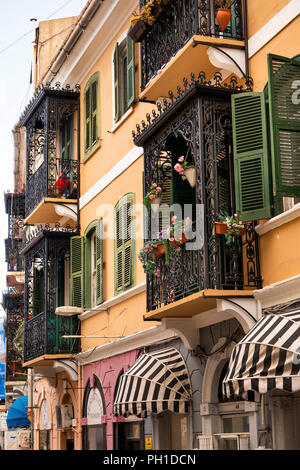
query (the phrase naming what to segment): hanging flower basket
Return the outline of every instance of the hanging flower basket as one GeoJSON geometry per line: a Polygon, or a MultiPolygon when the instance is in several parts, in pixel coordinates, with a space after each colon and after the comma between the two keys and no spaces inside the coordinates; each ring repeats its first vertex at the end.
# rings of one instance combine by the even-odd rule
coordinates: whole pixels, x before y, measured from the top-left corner
{"type": "Polygon", "coordinates": [[[195,166],[189,164],[184,156],[180,156],[182,157],[179,157],[178,162],[174,167],[175,171],[176,171],[184,178],[182,179],[187,179],[187,180],[192,188],[194,188],[196,184],[196,170],[195,166]]]}
{"type": "Polygon", "coordinates": [[[194,188],[196,185],[196,169],[194,166],[190,166],[184,170],[183,174],[189,183],[192,188],[194,188]]]}
{"type": "Polygon", "coordinates": [[[150,212],[150,207],[152,208],[153,212],[157,212],[161,203],[162,198],[161,195],[162,189],[161,187],[156,184],[158,183],[153,182],[151,186],[149,191],[144,198],[144,204],[147,209],[148,213],[150,212]]]}
{"type": "Polygon", "coordinates": [[[219,8],[217,11],[216,15],[216,19],[220,27],[220,30],[223,32],[225,30],[229,23],[231,19],[231,10],[227,8],[219,8]]]}

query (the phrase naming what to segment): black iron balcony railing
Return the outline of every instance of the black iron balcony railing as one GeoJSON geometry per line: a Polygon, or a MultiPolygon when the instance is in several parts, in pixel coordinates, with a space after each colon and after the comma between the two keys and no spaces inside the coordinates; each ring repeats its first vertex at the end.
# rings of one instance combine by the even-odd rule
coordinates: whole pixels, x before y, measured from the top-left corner
{"type": "Polygon", "coordinates": [[[20,218],[24,218],[25,214],[25,194],[23,193],[17,193],[7,192],[4,196],[6,213],[12,217],[20,218]]]}
{"type": "Polygon", "coordinates": [[[6,381],[24,380],[24,371],[22,370],[23,354],[22,348],[18,350],[15,345],[16,334],[20,325],[24,319],[24,294],[16,291],[14,288],[10,288],[3,293],[2,305],[6,312],[5,328],[6,342],[6,381]]]}
{"type": "Polygon", "coordinates": [[[7,264],[7,270],[10,272],[19,272],[24,270],[24,262],[23,258],[20,254],[23,242],[22,238],[9,238],[5,240],[5,251],[6,255],[5,260],[7,264]]]}
{"type": "Polygon", "coordinates": [[[44,198],[60,198],[77,199],[79,192],[79,162],[77,157],[79,153],[79,87],[72,91],[68,86],[62,89],[58,83],[55,88],[41,87],[27,107],[20,119],[21,126],[26,126],[26,181],[25,214],[26,219],[44,198]]]}
{"type": "MultiPolygon", "coordinates": [[[[230,245],[226,245],[224,235],[217,235],[215,222],[219,220],[219,215],[225,212],[232,216],[235,212],[234,201],[234,174],[232,148],[231,103],[231,93],[238,91],[234,87],[222,86],[220,82],[214,84],[201,79],[197,80],[193,75],[191,84],[184,80],[184,90],[178,89],[178,96],[170,95],[171,103],[166,101],[164,106],[158,105],[158,113],[148,114],[146,119],[133,135],[135,144],[144,148],[144,164],[145,192],[148,192],[153,182],[162,187],[163,203],[181,206],[184,214],[185,205],[190,208],[193,221],[197,221],[196,233],[202,237],[202,242],[194,250],[189,250],[187,245],[183,245],[180,251],[174,250],[168,264],[164,258],[158,259],[157,266],[160,271],[160,278],[147,274],[147,307],[149,311],[205,289],[236,290],[259,288],[261,284],[256,234],[254,228],[254,223],[250,223],[244,236],[236,236],[230,245]],[[174,168],[181,156],[196,170],[195,187],[191,187],[174,168]],[[198,217],[198,209],[203,216],[198,217]]],[[[148,237],[153,239],[153,231],[150,222],[148,237]]]]}
{"type": "Polygon", "coordinates": [[[78,193],[79,165],[79,160],[63,160],[59,158],[55,158],[49,157],[47,165],[44,160],[36,170],[31,167],[28,179],[27,178],[26,199],[26,214],[28,215],[36,206],[40,202],[46,197],[53,198],[77,199],[78,193]]]}
{"type": "MultiPolygon", "coordinates": [[[[168,11],[161,21],[156,21],[147,36],[143,41],[141,45],[141,87],[143,91],[151,79],[157,75],[158,71],[164,67],[177,52],[195,35],[238,40],[243,40],[244,36],[243,25],[243,13],[242,3],[245,10],[245,2],[236,1],[232,7],[232,18],[230,23],[224,32],[221,31],[216,19],[217,6],[214,0],[173,0],[167,7],[168,11]]],[[[140,0],[140,7],[144,6],[147,0],[140,0]]]]}
{"type": "Polygon", "coordinates": [[[71,230],[56,228],[52,230],[48,227],[43,230],[39,230],[34,236],[30,237],[23,251],[25,259],[25,306],[24,361],[26,362],[41,355],[62,354],[74,354],[78,352],[79,342],[71,338],[63,338],[64,335],[74,335],[79,334],[79,322],[77,317],[62,317],[55,314],[56,307],[69,304],[68,299],[69,295],[67,286],[69,264],[70,236],[77,234],[71,230]]]}

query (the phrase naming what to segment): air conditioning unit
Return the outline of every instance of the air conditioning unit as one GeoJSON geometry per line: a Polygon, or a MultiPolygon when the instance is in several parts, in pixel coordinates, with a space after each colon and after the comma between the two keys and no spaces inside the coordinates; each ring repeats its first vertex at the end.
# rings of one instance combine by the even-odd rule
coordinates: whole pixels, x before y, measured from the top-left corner
{"type": "Polygon", "coordinates": [[[64,404],[59,406],[61,406],[61,424],[62,428],[71,428],[72,426],[72,421],[74,418],[74,413],[72,404],[64,404]]]}
{"type": "Polygon", "coordinates": [[[31,432],[28,430],[24,431],[20,431],[18,435],[18,447],[24,449],[28,449],[30,448],[31,438],[31,432]]]}

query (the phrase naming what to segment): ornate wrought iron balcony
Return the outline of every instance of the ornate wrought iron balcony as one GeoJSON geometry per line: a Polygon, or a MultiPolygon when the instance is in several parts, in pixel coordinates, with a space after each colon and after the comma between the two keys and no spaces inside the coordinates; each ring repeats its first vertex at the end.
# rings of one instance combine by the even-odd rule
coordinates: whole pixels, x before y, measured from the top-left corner
{"type": "Polygon", "coordinates": [[[3,294],[2,304],[6,312],[5,330],[6,340],[6,381],[24,380],[24,371],[22,370],[23,354],[22,347],[17,349],[15,342],[18,329],[24,318],[24,294],[19,292],[12,288],[6,290],[3,294]]]}
{"type": "Polygon", "coordinates": [[[69,294],[68,290],[69,282],[69,256],[70,236],[76,234],[72,230],[44,227],[29,238],[23,251],[25,258],[25,326],[24,349],[24,361],[26,362],[43,355],[59,354],[60,355],[78,353],[79,344],[78,340],[61,338],[65,335],[79,334],[79,323],[77,317],[59,317],[55,315],[55,308],[69,303],[69,294]]]}
{"type": "Polygon", "coordinates": [[[6,255],[5,260],[7,263],[7,269],[9,272],[16,271],[14,272],[19,272],[24,270],[24,264],[23,257],[19,255],[23,244],[23,242],[22,238],[9,238],[5,240],[5,251],[6,255]]]}
{"type": "MultiPolygon", "coordinates": [[[[151,311],[205,289],[224,290],[239,290],[257,288],[261,283],[258,258],[257,241],[253,222],[249,225],[244,236],[236,236],[230,245],[226,245],[224,235],[217,235],[215,223],[221,211],[234,215],[234,176],[232,146],[231,107],[231,94],[242,89],[236,87],[234,81],[231,87],[222,85],[222,80],[208,83],[203,76],[196,79],[193,75],[190,83],[185,78],[183,90],[178,86],[178,96],[170,95],[170,100],[165,100],[164,106],[158,105],[158,112],[152,111],[133,134],[135,144],[144,148],[144,163],[145,193],[155,181],[162,188],[163,202],[170,205],[177,204],[183,208],[189,205],[194,222],[197,218],[197,208],[201,208],[203,215],[197,222],[196,232],[201,234],[203,243],[197,249],[189,250],[184,244],[179,252],[173,249],[168,265],[163,257],[157,261],[157,266],[160,270],[160,278],[147,274],[147,310],[151,311]],[[182,154],[189,164],[195,167],[196,175],[195,187],[191,187],[174,168],[182,154]]],[[[150,222],[148,238],[153,238],[150,222]]]]}
{"type": "MultiPolygon", "coordinates": [[[[150,80],[156,76],[159,70],[163,68],[190,39],[195,35],[227,39],[244,40],[243,21],[243,9],[245,9],[245,2],[236,1],[232,8],[232,21],[223,33],[216,21],[216,15],[217,7],[214,0],[175,0],[170,2],[167,8],[167,12],[161,20],[155,22],[146,38],[142,41],[141,48],[141,89],[144,90],[150,80]]],[[[140,0],[140,8],[145,4],[147,0],[140,0]]]]}
{"type": "MultiPolygon", "coordinates": [[[[51,198],[77,201],[79,191],[79,114],[79,87],[72,91],[69,87],[61,88],[58,83],[55,88],[45,87],[40,88],[20,119],[21,125],[26,127],[26,182],[25,217],[27,218],[36,207],[46,198],[51,198]]],[[[47,222],[47,220],[38,220],[38,222],[47,222]]]]}

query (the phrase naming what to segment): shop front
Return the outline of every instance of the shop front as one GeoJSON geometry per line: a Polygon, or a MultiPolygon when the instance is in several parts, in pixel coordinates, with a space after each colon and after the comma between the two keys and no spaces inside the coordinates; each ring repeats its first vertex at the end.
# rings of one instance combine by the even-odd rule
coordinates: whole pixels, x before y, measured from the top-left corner
{"type": "MultiPolygon", "coordinates": [[[[137,438],[142,432],[143,424],[133,423],[127,421],[139,418],[145,418],[144,426],[152,429],[150,438],[154,449],[173,450],[182,450],[191,449],[192,433],[191,404],[192,396],[190,379],[186,364],[180,352],[173,347],[166,348],[142,353],[132,367],[125,372],[120,378],[116,393],[114,405],[114,415],[123,416],[126,422],[121,427],[135,432],[137,438]]],[[[131,449],[137,449],[139,440],[135,439],[135,446],[131,449]]]]}
{"type": "Polygon", "coordinates": [[[261,403],[262,422],[264,426],[264,441],[263,446],[271,447],[276,450],[300,449],[300,428],[299,424],[300,400],[300,361],[298,356],[300,349],[300,308],[274,309],[272,313],[266,312],[262,318],[233,349],[228,370],[223,382],[223,388],[224,394],[228,399],[237,400],[244,398],[251,392],[254,396],[256,401],[261,403]],[[267,412],[272,416],[272,432],[266,421],[267,412]]]}
{"type": "Polygon", "coordinates": [[[82,413],[83,443],[83,449],[88,450],[103,450],[122,449],[129,450],[144,449],[144,439],[143,420],[138,418],[128,421],[121,416],[115,416],[113,412],[113,404],[116,391],[120,378],[129,367],[133,364],[137,357],[138,351],[134,350],[122,354],[106,358],[83,366],[84,393],[82,413]]]}

